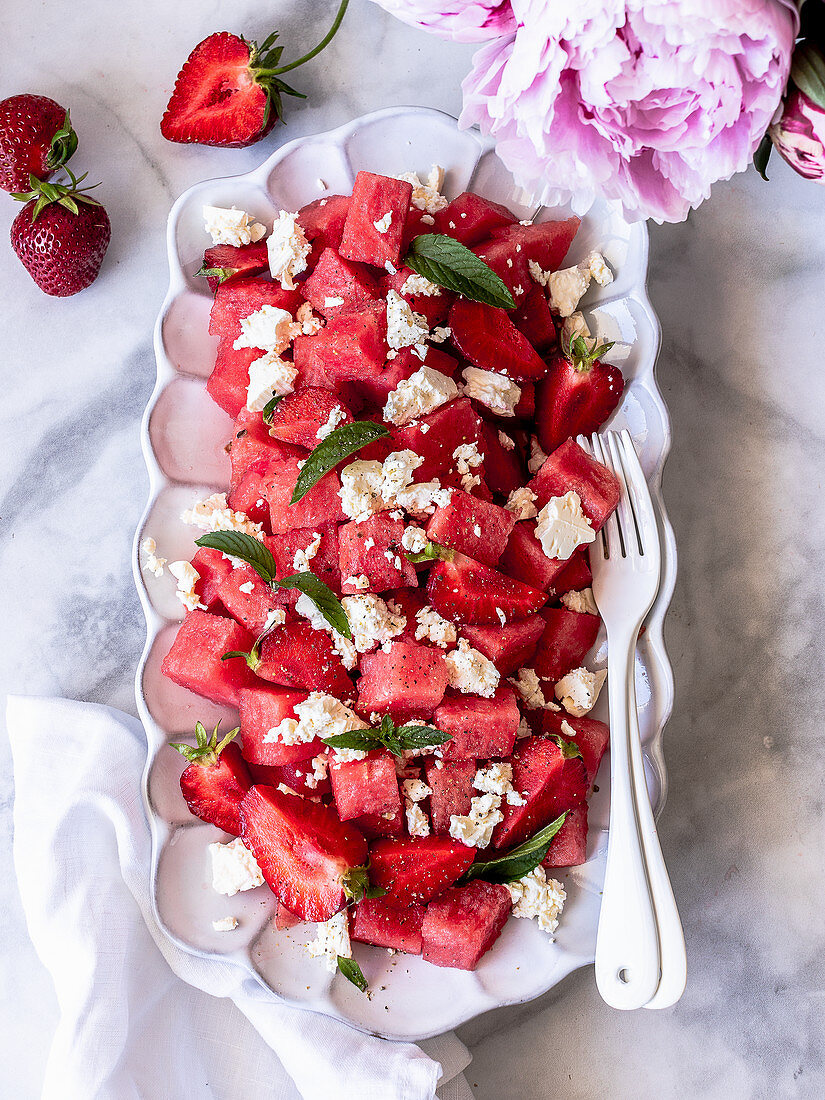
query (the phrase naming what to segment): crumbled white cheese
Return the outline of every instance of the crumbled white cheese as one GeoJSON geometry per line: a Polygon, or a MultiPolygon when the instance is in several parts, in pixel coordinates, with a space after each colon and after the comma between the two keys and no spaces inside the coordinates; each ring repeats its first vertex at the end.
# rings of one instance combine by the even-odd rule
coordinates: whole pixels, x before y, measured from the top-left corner
{"type": "Polygon", "coordinates": [[[481,483],[481,476],[474,475],[471,471],[482,465],[484,460],[484,455],[478,452],[477,443],[474,441],[469,443],[461,444],[454,450],[452,456],[456,461],[456,468],[461,478],[462,488],[469,493],[473,488],[481,483]]]}
{"type": "Polygon", "coordinates": [[[313,769],[311,773],[307,772],[304,777],[304,783],[307,788],[316,789],[320,783],[327,777],[329,764],[327,753],[323,753],[311,759],[311,764],[313,769]]]}
{"type": "Polygon", "coordinates": [[[313,536],[312,540],[305,549],[296,549],[293,559],[293,567],[296,572],[312,572],[310,562],[315,558],[320,548],[322,536],[319,532],[313,531],[313,536]]]}
{"type": "Polygon", "coordinates": [[[456,383],[446,375],[425,365],[420,368],[408,378],[400,382],[397,388],[390,393],[383,411],[383,420],[399,426],[404,425],[415,419],[428,414],[457,397],[459,392],[456,383]]]}
{"type": "Polygon", "coordinates": [[[163,575],[164,567],[167,563],[167,559],[156,555],[157,546],[156,542],[153,538],[146,536],[141,543],[141,549],[145,557],[143,568],[146,572],[151,572],[154,576],[159,578],[163,575]]]}
{"type": "Polygon", "coordinates": [[[296,321],[301,325],[301,334],[306,335],[314,335],[321,330],[324,324],[323,320],[319,316],[315,315],[309,302],[303,302],[298,308],[296,312],[296,321]]]}
{"type": "Polygon", "coordinates": [[[260,240],[266,233],[265,226],[255,221],[247,212],[236,208],[224,208],[204,205],[203,214],[206,232],[211,236],[213,245],[229,244],[238,248],[260,240]]]}
{"type": "Polygon", "coordinates": [[[411,183],[413,189],[411,199],[411,205],[423,211],[429,216],[437,213],[448,205],[448,201],[440,192],[443,185],[445,173],[444,169],[438,165],[433,165],[425,181],[421,180],[416,172],[405,172],[395,178],[411,183]]]}
{"type": "Polygon", "coordinates": [[[337,428],[340,423],[346,419],[347,413],[341,406],[335,406],[331,411],[326,422],[320,427],[316,433],[316,438],[319,442],[324,440],[337,428]]]}
{"type": "Polygon", "coordinates": [[[579,667],[570,672],[555,685],[555,693],[557,698],[568,713],[576,717],[584,716],[592,709],[597,700],[607,675],[606,670],[600,670],[594,673],[583,667],[579,667]]]}
{"type": "Polygon", "coordinates": [[[281,210],[274,222],[272,232],[267,241],[269,265],[272,278],[280,282],[281,288],[291,290],[295,289],[294,277],[307,269],[307,258],[311,250],[311,244],[307,239],[301,226],[297,221],[297,214],[281,210]]]}
{"type": "Polygon", "coordinates": [[[430,828],[429,819],[420,806],[413,802],[405,799],[405,814],[408,832],[411,837],[419,837],[423,838],[430,835],[430,828]]]}
{"type": "Polygon", "coordinates": [[[344,298],[339,296],[329,296],[325,298],[324,305],[326,309],[336,308],[344,304],[344,298]]]}
{"type": "Polygon", "coordinates": [[[499,620],[501,625],[505,626],[507,622],[507,618],[506,614],[502,608],[496,605],[495,611],[499,620]]]}
{"type": "Polygon", "coordinates": [[[417,273],[414,273],[408,276],[401,288],[400,293],[403,295],[439,296],[442,292],[442,288],[429,280],[424,276],[417,273]]]}
{"type": "Polygon", "coordinates": [[[408,512],[417,515],[427,514],[431,516],[437,507],[445,507],[449,504],[451,497],[451,490],[447,488],[442,489],[438,478],[427,482],[413,483],[397,492],[395,502],[408,512]]]}
{"type": "Polygon", "coordinates": [[[536,436],[531,436],[530,445],[530,456],[528,460],[528,470],[532,476],[537,473],[548,457],[541,447],[539,442],[536,436]]]}
{"type": "Polygon", "coordinates": [[[168,564],[169,572],[175,577],[177,584],[175,595],[188,611],[199,609],[206,610],[206,606],[201,601],[195,590],[195,586],[200,579],[199,572],[187,561],[175,561],[168,564]]]}
{"type": "Polygon", "coordinates": [[[244,532],[258,539],[262,537],[262,525],[251,520],[245,513],[230,510],[225,493],[216,493],[195,504],[193,508],[185,510],[181,515],[181,520],[186,524],[194,526],[206,531],[218,531],[231,530],[244,532]]]}
{"type": "Polygon", "coordinates": [[[415,632],[415,637],[417,641],[427,640],[439,647],[445,649],[456,643],[457,635],[455,624],[441,617],[430,605],[426,605],[416,612],[416,618],[417,626],[415,632]]]}
{"type": "Polygon", "coordinates": [[[500,809],[501,797],[495,794],[488,793],[472,799],[468,815],[451,815],[449,829],[450,836],[468,846],[486,848],[490,843],[495,826],[505,819],[500,809]]]}
{"type": "Polygon", "coordinates": [[[301,333],[301,326],[295,323],[287,310],[265,303],[260,309],[240,320],[241,334],[233,343],[234,349],[251,348],[270,352],[274,352],[278,355],[286,349],[294,338],[301,333]]]}
{"type": "Polygon", "coordinates": [[[307,954],[314,958],[322,958],[328,970],[334,973],[337,969],[337,961],[339,957],[352,958],[352,953],[347,912],[345,910],[336,914],[329,920],[317,925],[317,938],[306,945],[307,954]]]}
{"type": "Polygon", "coordinates": [[[451,336],[452,332],[451,327],[441,326],[436,326],[432,331],[430,335],[431,342],[436,343],[443,343],[451,336]]]}
{"type": "Polygon", "coordinates": [[[536,496],[526,485],[512,490],[504,507],[514,514],[517,521],[534,518],[538,513],[535,506],[536,496]]]}
{"type": "Polygon", "coordinates": [[[228,916],[212,922],[213,929],[218,932],[223,932],[235,930],[238,926],[238,920],[233,916],[228,916]]]}
{"type": "Polygon", "coordinates": [[[280,608],[269,610],[264,626],[264,631],[268,631],[273,628],[284,624],[286,620],[286,614],[284,610],[280,608]]]}
{"type": "Polygon", "coordinates": [[[539,678],[535,671],[530,668],[520,668],[515,678],[509,678],[509,682],[515,687],[524,704],[529,710],[542,709],[559,709],[554,703],[546,701],[539,678]]]}
{"type": "Polygon", "coordinates": [[[348,577],[344,579],[343,583],[352,587],[359,591],[368,591],[370,587],[370,579],[364,574],[359,574],[348,577]]]}
{"type": "Polygon", "coordinates": [[[528,268],[531,276],[537,283],[548,288],[551,309],[563,317],[568,317],[573,313],[593,280],[603,287],[609,285],[613,280],[613,275],[600,252],[591,252],[580,264],[560,271],[543,271],[535,261],[529,259],[528,268]]]}
{"type": "Polygon", "coordinates": [[[538,513],[535,533],[545,555],[550,559],[568,560],[578,546],[594,542],[596,536],[589,519],[583,512],[579,495],[572,490],[560,497],[552,497],[538,513]]]}
{"type": "Polygon", "coordinates": [[[399,295],[394,290],[390,290],[387,295],[387,341],[390,348],[396,351],[402,348],[415,345],[424,345],[429,336],[429,326],[425,318],[421,315],[413,312],[406,300],[399,295]]]}
{"type": "Polygon", "coordinates": [[[245,594],[250,594],[254,591],[255,585],[254,581],[249,581],[239,586],[239,591],[245,594]]]}
{"type": "Polygon", "coordinates": [[[476,694],[489,699],[494,695],[499,683],[500,675],[494,663],[477,650],[471,647],[467,639],[461,638],[456,649],[445,656],[450,686],[463,693],[476,694]]]}
{"type": "Polygon", "coordinates": [[[513,451],[515,447],[515,443],[511,437],[499,429],[498,434],[499,443],[505,451],[513,451]]]}
{"type": "MultiPolygon", "coordinates": [[[[287,745],[293,745],[311,742],[316,737],[330,737],[360,729],[368,728],[368,724],[341,701],[323,692],[311,692],[305,700],[294,705],[293,709],[298,718],[286,718],[266,733],[263,739],[264,743],[278,742],[287,745]]],[[[350,750],[360,753],[359,760],[367,754],[359,750],[350,750]]]]}
{"type": "Polygon", "coordinates": [[[408,552],[412,554],[422,553],[429,541],[425,531],[419,527],[414,525],[410,525],[405,528],[402,538],[402,547],[408,552]]]}
{"type": "Polygon", "coordinates": [[[512,915],[521,918],[536,918],[539,928],[552,935],[558,927],[559,918],[566,898],[566,892],[558,881],[546,878],[545,869],[540,865],[517,881],[505,883],[513,904],[512,915]]]}
{"type": "Polygon", "coordinates": [[[387,233],[391,225],[393,215],[392,211],[388,211],[381,218],[374,221],[373,223],[377,232],[383,235],[387,233]]]}
{"type": "Polygon", "coordinates": [[[275,352],[267,352],[265,355],[253,361],[248,369],[249,379],[246,406],[249,411],[262,411],[273,395],[284,396],[292,392],[298,372],[292,363],[284,360],[275,352]]]}
{"type": "Polygon", "coordinates": [[[577,311],[563,319],[561,333],[561,344],[563,351],[567,351],[572,341],[579,337],[583,339],[588,351],[591,352],[598,342],[591,334],[588,326],[582,313],[577,311]]]}
{"type": "Polygon", "coordinates": [[[378,512],[400,506],[407,507],[398,499],[411,485],[415,471],[424,460],[409,449],[389,454],[382,464],[376,460],[355,460],[341,471],[341,487],[339,491],[343,510],[351,519],[363,520],[378,512]]]}
{"type": "Polygon", "coordinates": [[[532,736],[532,731],[525,717],[521,715],[517,732],[517,740],[532,736]]]}
{"type": "Polygon", "coordinates": [[[296,601],[295,608],[296,613],[307,619],[315,630],[324,631],[330,635],[335,651],[339,654],[346,669],[351,670],[357,666],[357,653],[353,642],[333,628],[318,608],[314,602],[307,594],[302,592],[296,601]]]}
{"type": "Polygon", "coordinates": [[[354,646],[358,653],[367,653],[402,633],[406,625],[406,619],[404,615],[394,611],[390,607],[381,597],[371,594],[344,596],[341,601],[349,622],[354,646]]]}
{"type": "Polygon", "coordinates": [[[241,891],[249,890],[261,885],[264,881],[260,868],[253,854],[244,844],[240,837],[228,843],[211,842],[208,847],[211,859],[213,889],[226,896],[232,896],[241,891]]]}
{"type": "Polygon", "coordinates": [[[473,782],[473,787],[483,793],[492,793],[504,798],[508,788],[512,786],[512,767],[509,763],[497,762],[477,770],[473,782]]]}
{"type": "Polygon", "coordinates": [[[593,593],[592,588],[588,587],[579,591],[570,591],[562,594],[560,598],[562,603],[569,609],[581,613],[595,615],[599,614],[593,593]]]}
{"type": "Polygon", "coordinates": [[[521,396],[521,388],[506,375],[470,366],[461,371],[464,382],[463,392],[468,397],[478,401],[501,416],[512,416],[521,396]]]}

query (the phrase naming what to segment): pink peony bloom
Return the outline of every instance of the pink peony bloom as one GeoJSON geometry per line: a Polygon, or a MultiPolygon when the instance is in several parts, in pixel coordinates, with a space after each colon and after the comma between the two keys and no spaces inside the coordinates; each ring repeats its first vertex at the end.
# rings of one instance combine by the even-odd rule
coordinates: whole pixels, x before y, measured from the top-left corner
{"type": "Polygon", "coordinates": [[[407,24],[423,29],[444,38],[466,43],[479,42],[511,33],[516,25],[509,0],[375,0],[381,7],[407,24]]]}
{"type": "Polygon", "coordinates": [[[802,92],[795,90],[786,101],[781,119],[770,128],[770,136],[776,149],[792,168],[803,177],[825,185],[825,110],[817,106],[802,92]]]}
{"type": "Polygon", "coordinates": [[[598,194],[620,202],[629,220],[680,221],[709,195],[711,184],[747,167],[777,108],[787,80],[798,20],[792,0],[575,0],[511,0],[518,26],[513,34],[483,46],[475,56],[473,70],[465,80],[462,126],[477,124],[497,139],[497,152],[519,181],[547,206],[570,201],[578,214],[587,210],[598,194]]]}

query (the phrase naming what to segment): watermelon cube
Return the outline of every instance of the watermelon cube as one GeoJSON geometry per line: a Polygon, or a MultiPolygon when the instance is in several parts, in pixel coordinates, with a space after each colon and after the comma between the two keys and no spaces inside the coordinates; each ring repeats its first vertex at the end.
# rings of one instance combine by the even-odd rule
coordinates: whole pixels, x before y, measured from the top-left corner
{"type": "Polygon", "coordinates": [[[231,417],[237,417],[246,404],[250,364],[262,354],[259,349],[242,348],[238,350],[233,349],[233,338],[225,337],[220,340],[216,354],[215,365],[207,381],[206,389],[212,399],[231,417]]]}
{"type": "MultiPolygon", "coordinates": [[[[455,298],[455,293],[440,287],[437,293],[422,293],[406,288],[410,277],[414,277],[414,281],[419,278],[411,268],[404,266],[393,273],[389,273],[380,280],[381,293],[385,297],[392,289],[407,301],[413,311],[424,316],[430,329],[441,324],[446,320],[451,305],[455,298]]],[[[428,353],[436,349],[429,348],[428,353]]],[[[436,366],[432,362],[428,365],[436,366]]]]}
{"type": "Polygon", "coordinates": [[[454,489],[451,494],[449,505],[437,507],[426,529],[429,539],[457,550],[487,565],[495,565],[504,550],[515,522],[514,514],[495,504],[481,500],[462,490],[454,489]]]}
{"type": "Polygon", "coordinates": [[[354,940],[385,948],[403,951],[412,954],[420,954],[422,949],[421,928],[425,912],[425,907],[419,903],[401,907],[385,897],[364,899],[356,905],[351,935],[354,940]]]}
{"type": "Polygon", "coordinates": [[[307,240],[313,242],[313,250],[326,248],[337,249],[340,243],[350,201],[350,196],[330,195],[310,202],[299,210],[297,220],[303,229],[307,240]]]}
{"type": "Polygon", "coordinates": [[[355,181],[339,250],[343,257],[383,267],[387,264],[399,265],[406,222],[412,194],[412,186],[407,182],[359,170],[355,181]]]}
{"type": "Polygon", "coordinates": [[[538,380],[548,373],[549,367],[535,350],[526,336],[518,330],[505,310],[461,297],[454,302],[449,315],[452,342],[464,357],[481,369],[501,373],[516,380],[538,380]]]}
{"type": "Polygon", "coordinates": [[[324,388],[311,387],[287,395],[279,404],[273,413],[269,431],[270,436],[282,441],[312,451],[325,436],[317,434],[323,429],[326,433],[352,421],[352,417],[345,403],[336,393],[324,388]]]}
{"type": "Polygon", "coordinates": [[[534,615],[502,626],[488,625],[471,625],[463,626],[461,632],[471,645],[494,663],[502,676],[509,676],[520,668],[530,663],[544,629],[544,619],[539,615],[534,615]]]}
{"type": "Polygon", "coordinates": [[[200,578],[194,588],[200,600],[208,610],[223,613],[218,596],[218,590],[222,580],[232,571],[232,563],[219,551],[205,547],[199,548],[194,556],[191,563],[198,573],[200,578]]]}
{"type": "Polygon", "coordinates": [[[591,457],[573,439],[568,439],[551,453],[529,485],[537,498],[536,506],[540,509],[553,497],[561,496],[570,491],[576,492],[581,499],[582,509],[596,531],[600,530],[619,503],[621,487],[617,478],[609,469],[591,457]]]}
{"type": "Polygon", "coordinates": [[[549,868],[578,866],[587,862],[588,807],[586,802],[581,802],[572,809],[568,811],[564,822],[552,841],[547,854],[542,862],[542,867],[549,868]]]}
{"type": "Polygon", "coordinates": [[[507,546],[501,556],[499,564],[501,569],[511,577],[547,592],[555,592],[555,580],[564,570],[569,562],[559,559],[551,559],[546,556],[541,544],[535,534],[536,523],[530,520],[524,520],[516,523],[511,533],[507,546]]]}
{"type": "MultiPolygon", "coordinates": [[[[284,784],[302,796],[310,798],[316,798],[331,794],[331,783],[327,776],[319,778],[316,774],[315,764],[312,758],[306,758],[280,766],[273,770],[278,772],[278,777],[273,783],[270,779],[270,785],[284,784]]],[[[326,755],[326,746],[315,756],[326,755]]]]}
{"type": "Polygon", "coordinates": [[[384,888],[389,898],[404,904],[427,902],[458,880],[473,862],[474,850],[457,841],[443,837],[430,836],[425,838],[404,838],[380,840],[373,845],[370,852],[370,879],[373,884],[384,888]]]}
{"type": "MultiPolygon", "coordinates": [[[[264,541],[276,560],[278,578],[282,578],[305,570],[301,555],[318,543],[314,555],[308,559],[310,570],[336,594],[341,593],[341,579],[339,567],[338,527],[333,523],[319,525],[315,528],[298,528],[264,541]]],[[[283,590],[283,595],[293,606],[300,593],[296,590],[283,590]]]]}
{"type": "Polygon", "coordinates": [[[540,678],[554,684],[573,669],[581,666],[587,653],[595,643],[601,621],[598,616],[574,611],[564,607],[546,609],[543,613],[545,628],[539,641],[533,664],[534,669],[540,678]]]}
{"type": "Polygon", "coordinates": [[[570,591],[579,591],[592,585],[592,573],[590,569],[588,557],[588,550],[587,546],[581,546],[573,553],[555,579],[553,583],[553,590],[558,596],[570,591]]]}
{"type": "Polygon", "coordinates": [[[240,722],[244,757],[251,764],[270,767],[280,767],[313,758],[327,749],[317,737],[310,742],[288,745],[278,740],[267,740],[270,731],[278,727],[282,720],[295,718],[294,706],[307,698],[307,692],[293,691],[272,687],[259,681],[255,686],[243,689],[239,694],[240,722]]]}
{"type": "Polygon", "coordinates": [[[245,473],[252,467],[258,471],[275,459],[287,460],[291,457],[299,459],[305,456],[302,450],[270,436],[268,428],[263,421],[261,413],[248,410],[244,407],[240,411],[236,418],[231,439],[227,447],[232,465],[232,475],[231,484],[234,489],[245,473]]]}
{"type": "Polygon", "coordinates": [[[207,248],[204,253],[202,271],[214,271],[219,273],[207,275],[207,282],[214,293],[222,283],[233,279],[242,278],[259,274],[268,270],[268,253],[265,240],[242,246],[224,244],[207,248]]]}
{"type": "Polygon", "coordinates": [[[431,790],[430,803],[430,813],[433,831],[438,834],[449,834],[450,820],[452,815],[465,816],[469,813],[472,798],[477,794],[473,782],[477,769],[475,760],[455,760],[443,761],[429,756],[425,760],[426,781],[431,790]]]}
{"type": "Polygon", "coordinates": [[[324,328],[315,335],[296,339],[293,344],[294,361],[303,385],[323,386],[337,390],[339,382],[354,381],[379,377],[386,361],[388,351],[387,336],[386,304],[383,300],[369,303],[331,317],[324,328]]]}
{"type": "Polygon", "coordinates": [[[399,807],[394,813],[386,815],[366,814],[352,819],[352,823],[370,840],[385,837],[397,837],[404,833],[405,817],[403,808],[399,807]]]}
{"type": "Polygon", "coordinates": [[[329,774],[336,808],[341,820],[347,820],[364,815],[394,815],[402,809],[394,758],[388,751],[370,753],[365,759],[332,764],[329,774]]]}
{"type": "Polygon", "coordinates": [[[471,247],[487,239],[493,231],[516,222],[516,216],[504,206],[471,192],[463,192],[436,214],[433,232],[450,236],[466,246],[471,247]]]}
{"type": "Polygon", "coordinates": [[[528,617],[540,609],[547,600],[547,593],[512,578],[457,551],[451,561],[439,560],[431,570],[427,585],[430,603],[442,616],[454,622],[474,624],[501,624],[501,615],[507,622],[528,617]]]}
{"type": "Polygon", "coordinates": [[[234,650],[249,651],[254,639],[246,630],[232,619],[196,609],[188,613],[181,625],[169,651],[163,659],[161,669],[164,675],[181,686],[218,703],[237,706],[239,691],[254,682],[254,677],[242,661],[221,661],[222,654],[234,650]]]}
{"type": "Polygon", "coordinates": [[[493,845],[497,848],[508,848],[521,843],[558,816],[554,811],[557,804],[555,789],[560,782],[565,761],[562,751],[555,742],[537,736],[533,736],[520,741],[511,758],[513,773],[512,786],[525,797],[524,805],[512,805],[503,801],[500,809],[505,818],[495,828],[493,835],[493,845]]]}
{"type": "Polygon", "coordinates": [[[520,719],[514,688],[505,684],[499,686],[492,698],[448,692],[434,714],[433,722],[437,728],[453,736],[443,747],[443,759],[448,760],[462,760],[509,757],[513,750],[520,719]]]}
{"type": "MultiPolygon", "coordinates": [[[[489,423],[484,423],[482,429],[482,445],[478,448],[484,455],[484,479],[492,492],[506,497],[515,489],[524,484],[525,473],[520,451],[517,446],[509,450],[500,443],[498,428],[489,423]]],[[[512,426],[508,425],[503,430],[509,436],[512,431],[512,426]]]]}
{"type": "Polygon", "coordinates": [[[360,666],[361,676],[358,682],[358,710],[365,714],[375,712],[390,713],[397,722],[412,718],[428,718],[443,699],[449,676],[442,651],[435,648],[404,642],[393,641],[387,651],[381,650],[363,656],[360,666]]]}
{"type": "Polygon", "coordinates": [[[356,582],[357,577],[366,576],[369,582],[369,591],[380,592],[405,586],[413,587],[417,586],[417,574],[411,563],[407,560],[401,547],[404,525],[402,519],[393,519],[388,513],[379,513],[361,521],[352,521],[341,525],[338,532],[339,544],[339,563],[342,592],[352,594],[363,590],[356,582]]]}
{"type": "Polygon", "coordinates": [[[242,512],[255,522],[260,523],[265,532],[269,532],[270,517],[268,505],[264,493],[264,476],[261,471],[253,467],[245,471],[236,486],[231,487],[227,497],[227,502],[230,509],[234,511],[242,512]]]}
{"type": "Polygon", "coordinates": [[[318,313],[327,318],[378,300],[381,295],[374,277],[364,265],[346,260],[330,247],[322,252],[312,273],[301,287],[301,292],[318,313]]]}
{"type": "Polygon", "coordinates": [[[454,452],[462,444],[476,444],[481,454],[482,422],[467,398],[462,397],[409,424],[391,429],[396,450],[409,448],[425,460],[416,472],[416,480],[424,482],[439,477],[444,485],[460,485],[460,478],[457,474],[454,452]]]}
{"type": "Polygon", "coordinates": [[[474,970],[482,957],[492,946],[500,934],[511,910],[511,898],[505,886],[477,880],[465,886],[450,889],[428,905],[422,925],[422,954],[426,960],[438,966],[474,970]]]}
{"type": "Polygon", "coordinates": [[[284,686],[324,692],[343,699],[352,699],[354,688],[341,659],[326,631],[315,630],[308,621],[301,619],[272,629],[264,638],[260,648],[259,662],[254,670],[257,676],[270,682],[284,686]]]}
{"type": "Polygon", "coordinates": [[[533,260],[544,270],[557,270],[561,265],[580,224],[579,218],[573,217],[565,220],[551,221],[525,226],[514,224],[493,230],[491,239],[472,248],[502,279],[512,292],[517,304],[521,303],[533,284],[529,269],[529,261],[533,260]]]}
{"type": "Polygon", "coordinates": [[[557,734],[574,742],[580,750],[587,773],[588,787],[592,787],[602,759],[609,744],[609,728],[604,722],[588,717],[577,717],[566,715],[562,712],[542,711],[542,730],[548,734],[557,734]],[[569,729],[574,730],[574,735],[570,736],[569,729]],[[568,728],[563,731],[562,722],[568,728]]]}
{"type": "Polygon", "coordinates": [[[264,276],[234,279],[223,283],[217,288],[210,316],[209,333],[227,339],[230,344],[241,334],[240,320],[258,311],[265,305],[272,305],[294,314],[303,299],[298,291],[284,290],[279,284],[264,276]]]}
{"type": "Polygon", "coordinates": [[[249,565],[243,564],[231,570],[218,587],[218,596],[227,611],[255,637],[262,632],[271,611],[288,606],[287,593],[274,589],[249,565]]]}
{"type": "Polygon", "coordinates": [[[298,528],[316,528],[320,525],[337,522],[346,518],[342,509],[339,495],[340,481],[336,470],[330,470],[295,504],[290,503],[300,470],[298,459],[292,458],[284,461],[278,460],[271,463],[265,471],[264,490],[270,513],[270,524],[273,534],[282,534],[298,528]]]}

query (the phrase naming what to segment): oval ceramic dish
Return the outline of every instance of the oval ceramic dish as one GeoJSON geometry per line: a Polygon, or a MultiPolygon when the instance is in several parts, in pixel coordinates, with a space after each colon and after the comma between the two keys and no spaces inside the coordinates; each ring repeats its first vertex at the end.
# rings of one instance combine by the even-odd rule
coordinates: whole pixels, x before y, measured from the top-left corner
{"type": "MultiPolygon", "coordinates": [[[[588,863],[559,876],[569,894],[555,943],[530,920],[512,919],[475,972],[438,968],[415,957],[358,944],[354,950],[373,993],[368,997],[303,950],[315,930],[308,924],[277,932],[270,920],[276,900],[266,885],[228,899],[212,891],[207,843],[225,836],[190,816],[177,784],[185,761],[166,747],[168,740],[191,736],[196,719],[209,725],[234,716],[162,678],[159,668],[182,615],[171,578],[142,573],[138,557],[140,540],[150,534],[166,559],[191,558],[198,531],[181,523],[180,513],[199,499],[229,485],[229,462],[224,450],[232,422],[209,398],[204,385],[214,361],[215,340],[207,334],[211,295],[205,281],[194,277],[208,239],[203,229],[202,205],[239,206],[269,224],[279,209],[293,210],[326,193],[349,193],[358,169],[393,175],[408,169],[426,173],[434,162],[447,168],[445,191],[449,198],[469,188],[528,217],[535,211],[528,195],[518,189],[488,143],[474,132],[461,132],[453,118],[425,108],[392,108],[367,115],[334,131],[285,144],[253,173],[199,183],[176,200],[167,222],[170,284],[155,330],[157,380],[142,425],[143,448],[151,484],[150,497],[135,537],[133,567],[147,622],[147,641],[137,674],[137,701],[148,739],[144,791],[153,840],[151,871],[155,912],[160,926],[179,945],[200,956],[235,961],[284,1001],[345,1020],[358,1028],[392,1038],[414,1040],[440,1033],[490,1009],[535,998],[593,959],[605,858],[610,768],[603,764],[591,804],[588,863]],[[212,921],[228,915],[237,916],[239,928],[230,934],[213,931],[212,921]]],[[[615,272],[615,282],[604,290],[594,287],[582,304],[593,333],[617,343],[609,358],[621,365],[629,385],[610,426],[630,429],[649,480],[662,531],[664,572],[661,589],[639,644],[636,669],[641,728],[652,800],[661,809],[667,788],[660,737],[673,702],[673,683],[661,629],[675,579],[675,545],[660,497],[661,472],[670,444],[669,416],[653,375],[661,332],[645,291],[649,239],[644,224],[627,225],[616,208],[600,203],[585,218],[567,259],[572,264],[594,247],[603,252],[615,272]]],[[[605,647],[600,640],[588,664],[604,664],[605,647]]],[[[539,220],[567,213],[540,211],[539,220]]]]}

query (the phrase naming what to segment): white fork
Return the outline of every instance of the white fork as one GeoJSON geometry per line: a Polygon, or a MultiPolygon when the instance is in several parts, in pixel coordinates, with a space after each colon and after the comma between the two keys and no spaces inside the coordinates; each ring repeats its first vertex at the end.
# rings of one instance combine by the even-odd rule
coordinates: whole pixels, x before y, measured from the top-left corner
{"type": "Polygon", "coordinates": [[[661,564],[658,532],[648,488],[628,431],[593,436],[590,444],[580,436],[579,443],[616,474],[622,486],[619,506],[590,550],[594,596],[608,634],[608,689],[611,731],[611,797],[607,863],[597,939],[595,965],[597,985],[604,1000],[616,1009],[663,1008],[676,1002],[684,990],[686,978],[685,946],[681,923],[660,846],[646,786],[635,695],[635,650],[639,629],[658,592],[661,564]]]}

